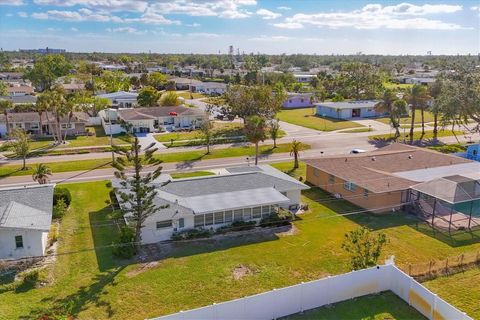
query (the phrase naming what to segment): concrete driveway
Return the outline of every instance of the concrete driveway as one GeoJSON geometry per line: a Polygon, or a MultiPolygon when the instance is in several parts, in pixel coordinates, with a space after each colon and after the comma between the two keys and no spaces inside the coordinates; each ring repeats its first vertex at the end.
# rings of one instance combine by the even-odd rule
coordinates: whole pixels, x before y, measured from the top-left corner
{"type": "Polygon", "coordinates": [[[143,150],[153,143],[154,143],[154,147],[158,148],[159,150],[162,149],[167,149],[167,147],[162,144],[155,139],[152,133],[136,133],[135,135],[139,140],[142,150],[143,150]]]}

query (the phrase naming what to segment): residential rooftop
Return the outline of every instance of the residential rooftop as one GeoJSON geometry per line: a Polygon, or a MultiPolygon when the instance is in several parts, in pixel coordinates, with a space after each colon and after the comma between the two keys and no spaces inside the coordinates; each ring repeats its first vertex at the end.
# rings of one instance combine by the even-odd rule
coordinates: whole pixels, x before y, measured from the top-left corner
{"type": "Polygon", "coordinates": [[[368,108],[374,108],[376,104],[380,102],[380,100],[356,100],[354,101],[330,102],[324,102],[316,103],[313,105],[318,106],[323,106],[331,108],[340,109],[347,109],[368,108]]]}

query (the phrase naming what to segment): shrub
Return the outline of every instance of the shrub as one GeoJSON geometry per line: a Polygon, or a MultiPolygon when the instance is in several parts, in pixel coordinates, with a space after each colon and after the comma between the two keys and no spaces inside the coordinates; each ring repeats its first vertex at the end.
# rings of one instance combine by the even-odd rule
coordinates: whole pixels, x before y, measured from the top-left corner
{"type": "Polygon", "coordinates": [[[57,241],[58,237],[58,226],[55,222],[52,226],[50,231],[48,235],[48,245],[51,246],[57,241]]]}
{"type": "Polygon", "coordinates": [[[173,233],[171,239],[176,241],[179,240],[186,240],[202,238],[206,238],[211,236],[211,232],[209,230],[203,229],[190,229],[192,230],[187,230],[173,233]]]}
{"type": "Polygon", "coordinates": [[[62,198],[64,202],[67,207],[69,207],[71,202],[72,197],[70,192],[68,189],[59,187],[56,187],[54,190],[53,203],[54,207],[56,205],[58,200],[62,198]]]}
{"type": "Polygon", "coordinates": [[[130,227],[124,225],[121,230],[119,239],[111,243],[114,245],[113,250],[113,254],[118,257],[128,259],[132,257],[136,254],[135,239],[135,231],[130,227]]]}
{"type": "Polygon", "coordinates": [[[256,225],[256,221],[246,221],[241,220],[237,221],[234,221],[231,225],[226,227],[227,231],[231,230],[232,231],[240,231],[253,229],[256,225]]]}
{"type": "Polygon", "coordinates": [[[53,211],[53,218],[56,219],[61,219],[65,214],[67,210],[67,206],[65,202],[64,198],[59,198],[54,206],[53,211]]]}
{"type": "Polygon", "coordinates": [[[274,227],[286,225],[289,225],[291,220],[291,216],[279,214],[272,214],[270,215],[265,217],[260,221],[260,225],[262,228],[269,227],[274,227]]]}
{"type": "Polygon", "coordinates": [[[447,145],[435,146],[429,147],[430,149],[443,153],[452,153],[465,152],[467,148],[465,146],[458,144],[450,144],[452,145],[447,145]]]}

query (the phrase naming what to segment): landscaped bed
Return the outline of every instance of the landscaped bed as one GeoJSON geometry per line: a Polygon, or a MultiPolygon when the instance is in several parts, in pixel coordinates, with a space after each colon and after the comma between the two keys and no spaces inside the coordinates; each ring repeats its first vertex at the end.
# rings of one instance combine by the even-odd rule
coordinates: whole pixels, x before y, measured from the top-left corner
{"type": "MultiPolygon", "coordinates": [[[[64,185],[72,192],[72,206],[61,222],[58,251],[62,253],[53,264],[49,265],[34,288],[4,291],[4,286],[0,284],[0,315],[6,319],[27,318],[39,318],[46,313],[69,314],[78,319],[143,319],[229,300],[324,277],[349,271],[347,254],[340,248],[345,233],[363,225],[386,234],[389,240],[381,259],[395,254],[397,263],[406,270],[409,263],[418,263],[460,254],[465,251],[475,251],[480,249],[480,243],[476,242],[480,232],[456,235],[432,234],[431,228],[397,212],[379,215],[363,213],[356,215],[341,216],[337,214],[358,211],[356,207],[343,200],[337,200],[316,188],[303,193],[302,201],[309,205],[310,211],[303,214],[293,224],[297,233],[287,236],[268,234],[226,238],[215,242],[180,242],[172,244],[169,251],[161,252],[166,257],[159,261],[141,263],[113,259],[111,244],[118,234],[118,227],[111,223],[112,213],[105,201],[109,199],[109,190],[105,181],[64,185]],[[52,281],[46,287],[41,287],[42,277],[51,277],[52,281]]],[[[274,165],[279,169],[290,173],[296,177],[305,177],[305,165],[294,171],[290,162],[274,165]]],[[[448,300],[454,290],[464,290],[452,286],[443,298],[448,300]]],[[[396,309],[379,310],[379,315],[389,311],[394,318],[396,309]]],[[[472,289],[471,301],[478,301],[479,295],[472,289]]],[[[373,310],[372,302],[362,304],[373,310]]],[[[478,282],[471,281],[470,287],[478,282]]]]}
{"type": "Polygon", "coordinates": [[[358,127],[362,127],[362,125],[351,121],[345,120],[322,117],[318,116],[314,114],[313,108],[304,108],[306,109],[282,110],[277,114],[278,119],[286,122],[305,127],[316,130],[323,131],[329,131],[352,128],[358,127]]]}

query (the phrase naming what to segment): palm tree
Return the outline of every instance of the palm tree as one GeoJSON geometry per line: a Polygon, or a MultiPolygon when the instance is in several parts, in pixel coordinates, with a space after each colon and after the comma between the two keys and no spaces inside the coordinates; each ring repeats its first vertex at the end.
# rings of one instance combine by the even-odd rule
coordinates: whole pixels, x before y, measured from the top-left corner
{"type": "Polygon", "coordinates": [[[266,137],[265,130],[265,119],[259,116],[255,115],[247,118],[246,121],[245,128],[246,136],[248,141],[255,144],[255,165],[259,164],[258,163],[259,147],[259,142],[264,141],[266,137]]]}
{"type": "Polygon", "coordinates": [[[291,144],[290,147],[290,156],[294,155],[294,169],[300,168],[299,167],[299,163],[298,159],[299,157],[299,153],[303,148],[303,143],[294,139],[291,144]]]}
{"type": "Polygon", "coordinates": [[[429,106],[429,108],[433,114],[434,118],[433,140],[434,144],[436,144],[438,139],[438,116],[440,112],[440,108],[437,99],[440,95],[442,91],[442,83],[438,78],[435,82],[428,87],[428,92],[431,98],[429,106]]]}
{"type": "Polygon", "coordinates": [[[32,176],[32,179],[40,184],[46,184],[49,180],[48,176],[52,175],[51,169],[49,167],[42,163],[40,163],[34,168],[32,176]]]}
{"type": "Polygon", "coordinates": [[[0,111],[3,111],[4,117],[5,115],[6,131],[6,135],[8,136],[10,132],[10,129],[8,115],[8,111],[14,108],[13,104],[11,100],[0,100],[0,111]]]}
{"type": "MultiPolygon", "coordinates": [[[[36,107],[37,111],[41,116],[44,112],[46,116],[48,133],[52,134],[54,142],[55,140],[56,142],[56,137],[55,130],[53,130],[53,126],[51,126],[49,117],[49,113],[55,97],[54,96],[53,92],[49,91],[45,91],[39,95],[37,100],[36,107]]],[[[40,119],[42,119],[41,117],[40,115],[40,119]]]]}
{"type": "Polygon", "coordinates": [[[422,137],[425,133],[424,122],[424,110],[426,106],[429,99],[429,95],[428,95],[426,87],[422,85],[414,85],[411,89],[407,97],[408,102],[411,106],[411,125],[409,134],[410,136],[410,144],[413,144],[414,131],[415,119],[415,113],[418,107],[422,111],[421,115],[422,119],[422,137]]]}
{"type": "Polygon", "coordinates": [[[395,135],[395,139],[397,139],[400,134],[399,132],[398,123],[394,120],[396,120],[395,115],[393,111],[394,107],[393,105],[395,101],[397,98],[394,92],[390,89],[386,89],[383,93],[381,99],[381,101],[377,103],[374,107],[376,112],[383,113],[388,113],[392,127],[394,127],[396,131],[395,135]]]}

